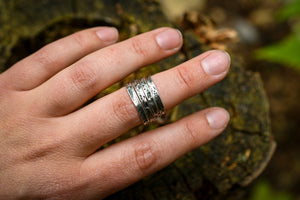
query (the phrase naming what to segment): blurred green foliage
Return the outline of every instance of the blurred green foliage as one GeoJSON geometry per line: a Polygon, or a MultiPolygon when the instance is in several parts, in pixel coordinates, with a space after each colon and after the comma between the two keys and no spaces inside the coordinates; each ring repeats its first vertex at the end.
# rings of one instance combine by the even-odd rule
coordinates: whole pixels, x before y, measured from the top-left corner
{"type": "Polygon", "coordinates": [[[278,13],[278,19],[281,21],[287,21],[291,23],[292,28],[292,32],[280,41],[277,43],[259,49],[255,51],[255,56],[257,59],[261,59],[279,63],[296,68],[300,73],[300,0],[295,0],[286,4],[278,13]]]}
{"type": "Polygon", "coordinates": [[[278,191],[272,187],[270,183],[266,181],[260,181],[256,183],[253,189],[252,194],[249,200],[293,200],[294,198],[293,196],[287,193],[280,191],[278,191]]]}

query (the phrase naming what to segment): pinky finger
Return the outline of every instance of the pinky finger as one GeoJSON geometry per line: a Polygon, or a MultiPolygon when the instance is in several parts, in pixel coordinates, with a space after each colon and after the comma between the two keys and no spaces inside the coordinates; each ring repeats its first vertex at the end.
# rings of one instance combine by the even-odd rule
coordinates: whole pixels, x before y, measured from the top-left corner
{"type": "Polygon", "coordinates": [[[97,50],[116,42],[118,38],[118,32],[115,28],[109,27],[96,27],[77,32],[73,34],[49,44],[39,50],[33,54],[25,58],[17,63],[2,74],[5,84],[9,86],[10,89],[23,91],[32,89],[38,86],[60,71],[87,55],[97,50]]]}
{"type": "Polygon", "coordinates": [[[92,190],[97,191],[101,190],[109,193],[103,193],[103,197],[124,188],[148,175],[157,171],[168,165],[181,156],[190,151],[206,143],[215,137],[223,131],[227,125],[229,120],[229,116],[228,112],[220,108],[210,108],[184,118],[172,124],[148,132],[111,146],[101,151],[94,154],[87,158],[82,166],[82,174],[92,182],[97,184],[92,184],[92,190]]]}

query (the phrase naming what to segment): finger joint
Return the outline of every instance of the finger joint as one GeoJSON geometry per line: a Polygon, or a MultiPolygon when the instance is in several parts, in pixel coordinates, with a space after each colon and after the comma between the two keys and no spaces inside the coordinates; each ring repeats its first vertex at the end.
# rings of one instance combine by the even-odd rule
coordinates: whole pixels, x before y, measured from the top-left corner
{"type": "Polygon", "coordinates": [[[177,79],[180,85],[184,87],[189,89],[193,88],[195,81],[194,75],[191,71],[187,66],[182,66],[177,68],[176,69],[177,79]]]}
{"type": "MultiPolygon", "coordinates": [[[[48,45],[42,48],[34,54],[34,59],[38,64],[39,66],[37,67],[44,67],[42,68],[48,72],[48,73],[52,73],[56,72],[58,66],[62,66],[60,65],[62,64],[60,59],[57,59],[57,55],[54,51],[53,53],[53,45],[51,44],[48,45]]],[[[60,49],[60,47],[57,43],[56,48],[56,49],[60,49]]],[[[59,52],[58,50],[57,52],[59,52]]]]}
{"type": "Polygon", "coordinates": [[[183,127],[184,131],[183,130],[184,134],[185,135],[188,142],[189,143],[193,146],[194,146],[199,143],[198,131],[192,121],[185,121],[184,124],[184,129],[183,127]]]}
{"type": "Polygon", "coordinates": [[[80,47],[78,48],[84,49],[82,50],[86,49],[87,45],[88,44],[89,44],[88,40],[86,36],[85,32],[78,32],[70,36],[73,40],[75,43],[76,44],[80,47]]]}
{"type": "Polygon", "coordinates": [[[113,114],[117,119],[116,120],[123,123],[125,122],[127,123],[132,120],[137,121],[138,118],[137,111],[134,107],[132,103],[129,99],[124,97],[124,96],[119,97],[121,98],[116,99],[116,101],[112,102],[113,114]]]}
{"type": "Polygon", "coordinates": [[[93,88],[96,84],[96,73],[92,66],[90,65],[93,65],[89,62],[80,62],[79,65],[72,69],[70,73],[70,78],[72,85],[81,90],[84,89],[89,89],[93,88]]]}
{"type": "Polygon", "coordinates": [[[142,41],[140,39],[136,38],[134,39],[132,39],[131,45],[133,52],[139,56],[143,57],[141,58],[146,58],[148,55],[148,53],[146,49],[142,47],[144,46],[142,41]]]}
{"type": "Polygon", "coordinates": [[[158,152],[155,148],[153,141],[139,141],[134,147],[134,152],[136,164],[138,168],[141,172],[143,174],[147,173],[150,169],[154,167],[158,160],[158,152]]]}

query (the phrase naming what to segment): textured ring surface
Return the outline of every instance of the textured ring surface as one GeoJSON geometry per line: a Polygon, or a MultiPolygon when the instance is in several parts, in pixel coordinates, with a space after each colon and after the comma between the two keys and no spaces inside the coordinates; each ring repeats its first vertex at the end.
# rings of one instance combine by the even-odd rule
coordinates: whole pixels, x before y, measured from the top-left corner
{"type": "Polygon", "coordinates": [[[157,89],[152,80],[150,76],[149,77],[140,79],[141,80],[135,80],[131,83],[128,83],[126,87],[127,91],[141,118],[145,125],[153,121],[158,118],[163,117],[165,116],[165,112],[163,104],[159,95],[157,89]]]}
{"type": "Polygon", "coordinates": [[[160,117],[164,117],[166,113],[165,114],[165,110],[162,102],[156,87],[152,80],[150,76],[149,75],[146,79],[146,81],[150,89],[150,91],[151,91],[157,106],[158,110],[158,114],[160,117]]]}
{"type": "Polygon", "coordinates": [[[133,103],[137,109],[138,112],[140,116],[144,123],[148,121],[147,117],[146,117],[144,109],[141,103],[140,102],[139,97],[138,97],[134,88],[132,84],[130,83],[128,83],[126,89],[127,87],[127,91],[133,103]]]}
{"type": "Polygon", "coordinates": [[[149,106],[149,102],[146,96],[143,87],[142,89],[142,84],[140,84],[139,80],[136,80],[134,82],[133,81],[134,87],[138,97],[139,97],[140,101],[140,102],[142,105],[144,109],[145,113],[145,115],[146,115],[149,122],[151,122],[153,118],[153,116],[150,105],[149,106]]]}
{"type": "Polygon", "coordinates": [[[153,115],[153,117],[157,117],[159,112],[158,107],[155,101],[153,93],[152,93],[150,88],[147,83],[145,78],[141,78],[143,79],[140,79],[140,84],[141,84],[148,101],[149,104],[151,108],[153,115]]]}

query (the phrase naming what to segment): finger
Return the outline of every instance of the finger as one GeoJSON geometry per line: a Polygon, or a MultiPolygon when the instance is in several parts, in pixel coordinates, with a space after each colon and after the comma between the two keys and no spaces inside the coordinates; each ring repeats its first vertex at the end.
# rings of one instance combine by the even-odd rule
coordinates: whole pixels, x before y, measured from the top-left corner
{"type": "MultiPolygon", "coordinates": [[[[216,108],[210,108],[187,117],[169,125],[148,132],[129,139],[111,146],[92,155],[85,160],[82,166],[82,171],[81,175],[91,182],[91,191],[105,191],[115,192],[126,187],[131,184],[159,170],[168,165],[175,160],[186,153],[206,143],[215,137],[224,130],[229,120],[229,115],[224,109],[216,108]]],[[[101,194],[105,196],[110,194],[101,194]]]]}
{"type": "Polygon", "coordinates": [[[117,41],[118,37],[118,31],[114,28],[106,27],[86,29],[85,30],[78,32],[52,43],[44,47],[35,53],[17,63],[3,74],[12,89],[17,90],[29,90],[39,85],[51,77],[59,71],[65,68],[86,55],[94,51],[117,41]]]}
{"type": "MultiPolygon", "coordinates": [[[[97,149],[102,145],[130,129],[141,123],[140,117],[125,88],[123,88],[105,97],[66,117],[64,123],[70,129],[69,136],[79,151],[89,154],[97,149]]],[[[221,51],[209,51],[189,61],[169,70],[156,74],[152,78],[160,95],[162,101],[166,109],[170,109],[184,100],[199,93],[224,78],[229,69],[230,61],[228,54],[221,51]]]]}
{"type": "Polygon", "coordinates": [[[179,31],[169,28],[162,28],[146,33],[140,35],[114,45],[102,49],[87,56],[55,76],[40,87],[33,93],[33,97],[43,98],[38,101],[43,103],[41,105],[37,105],[41,113],[54,116],[63,115],[72,111],[77,108],[100,91],[104,89],[123,78],[129,74],[135,71],[142,66],[157,61],[174,53],[181,47],[182,39],[179,31]]]}

